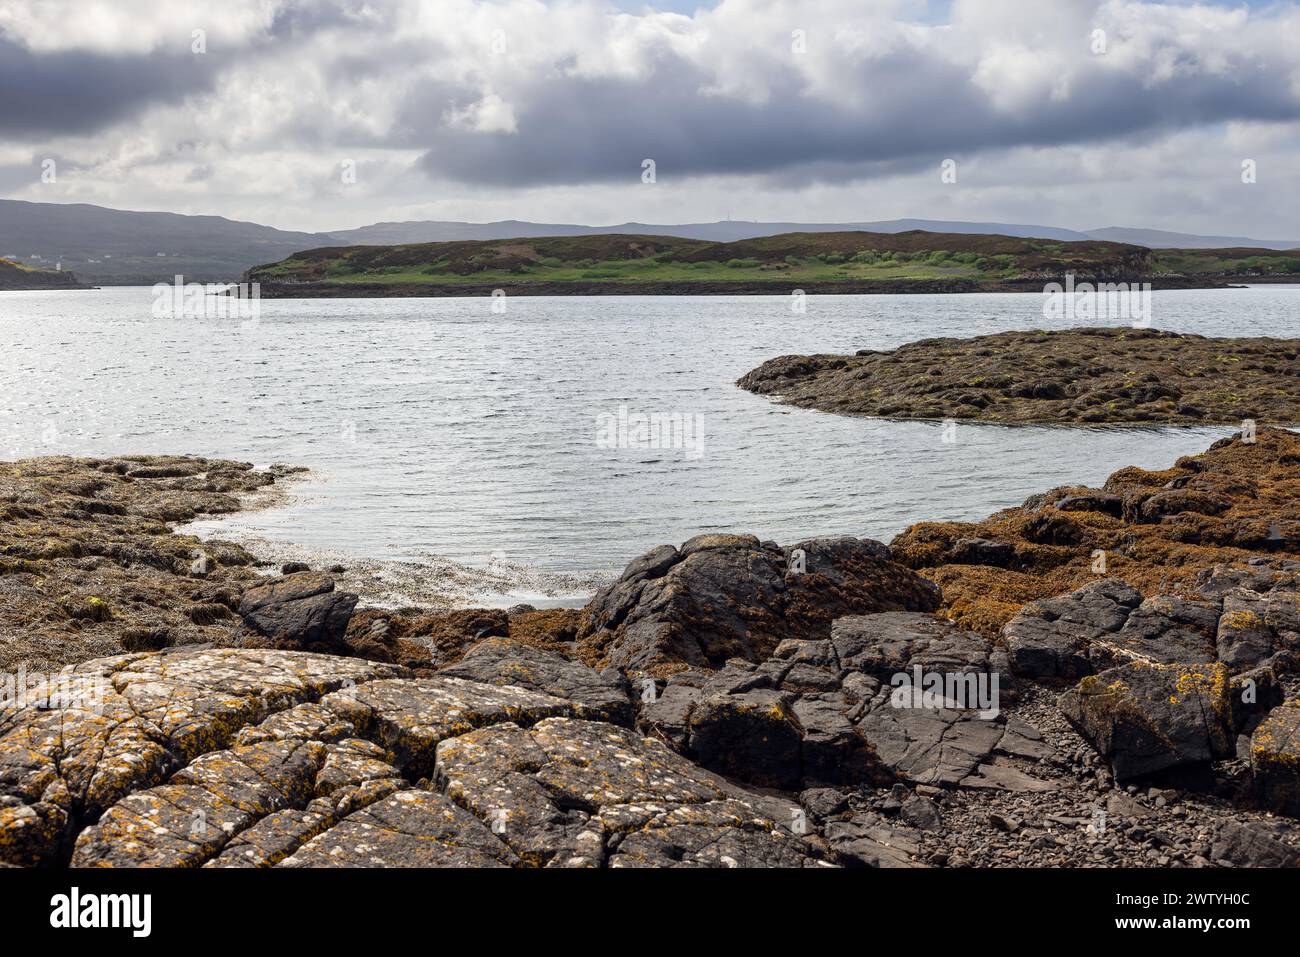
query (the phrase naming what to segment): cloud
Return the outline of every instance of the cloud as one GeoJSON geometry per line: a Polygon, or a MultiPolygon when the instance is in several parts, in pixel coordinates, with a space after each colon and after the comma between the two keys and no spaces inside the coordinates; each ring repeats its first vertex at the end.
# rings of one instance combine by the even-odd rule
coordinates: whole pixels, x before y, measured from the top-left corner
{"type": "MultiPolygon", "coordinates": [[[[1250,149],[1270,159],[1261,210],[1237,201],[1240,216],[1275,221],[1296,205],[1296,138],[1300,118],[1300,12],[1294,4],[1248,6],[1091,0],[952,0],[950,5],[907,0],[726,0],[665,10],[593,0],[438,0],[242,0],[153,4],[8,0],[0,9],[0,125],[8,150],[63,157],[58,196],[127,204],[123,197],[154,196],[182,205],[225,204],[248,216],[274,196],[302,212],[327,200],[358,221],[423,203],[432,191],[450,204],[515,205],[508,217],[554,206],[553,197],[601,197],[611,211],[639,203],[654,212],[676,195],[680,220],[709,195],[723,208],[739,190],[766,208],[796,206],[814,196],[834,211],[847,195],[917,204],[898,215],[921,215],[1021,209],[1013,188],[1031,182],[1041,198],[1069,209],[1068,189],[1107,188],[1135,203],[1179,187],[1210,196],[1250,149]],[[947,157],[959,161],[961,191],[938,192],[938,164],[947,157]],[[656,160],[660,194],[635,193],[645,158],[656,160]],[[357,187],[342,191],[336,171],[345,158],[360,161],[357,187]],[[206,30],[207,54],[190,52],[194,29],[206,30]]],[[[26,198],[47,198],[35,184],[17,190],[26,198]]],[[[5,183],[21,164],[7,158],[5,183]]],[[[878,218],[867,208],[847,218],[878,218]]]]}

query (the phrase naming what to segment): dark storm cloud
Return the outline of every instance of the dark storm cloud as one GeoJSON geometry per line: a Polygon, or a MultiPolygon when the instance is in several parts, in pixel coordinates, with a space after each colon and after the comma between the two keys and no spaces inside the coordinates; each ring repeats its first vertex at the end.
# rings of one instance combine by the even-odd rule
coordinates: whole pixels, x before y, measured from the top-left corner
{"type": "Polygon", "coordinates": [[[179,102],[192,93],[210,88],[217,73],[218,59],[212,56],[191,54],[187,46],[183,55],[148,55],[116,57],[81,51],[39,54],[0,36],[0,132],[11,134],[84,134],[99,131],[154,104],[179,102]]]}
{"type": "Polygon", "coordinates": [[[844,80],[847,89],[867,91],[865,96],[831,100],[806,94],[798,77],[768,78],[770,96],[761,104],[702,93],[711,79],[686,60],[661,64],[649,80],[588,79],[555,76],[511,102],[518,123],[516,132],[481,132],[438,124],[438,116],[470,107],[476,94],[436,87],[417,97],[406,124],[422,129],[429,148],[420,163],[430,175],[482,185],[538,185],[639,180],[643,158],[655,159],[659,177],[738,174],[778,175],[787,180],[843,181],[911,161],[926,162],[1021,146],[1047,147],[1159,136],[1175,130],[1234,120],[1292,121],[1300,118],[1300,98],[1287,90],[1285,79],[1259,71],[1249,76],[1186,76],[1173,83],[1147,86],[1132,76],[1097,73],[1078,83],[1069,97],[1003,109],[970,81],[969,70],[907,52],[876,60],[844,80]]]}

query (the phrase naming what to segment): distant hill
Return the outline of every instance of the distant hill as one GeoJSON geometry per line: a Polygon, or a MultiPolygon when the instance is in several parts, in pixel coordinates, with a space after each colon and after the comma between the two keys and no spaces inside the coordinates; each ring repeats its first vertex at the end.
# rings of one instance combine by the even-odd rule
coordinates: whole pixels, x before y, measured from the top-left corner
{"type": "Polygon", "coordinates": [[[556,237],[574,235],[657,235],[718,242],[730,242],[788,233],[849,232],[895,233],[916,230],[945,233],[992,234],[1073,241],[1085,241],[1093,237],[1075,231],[1044,226],[903,219],[886,221],[826,224],[811,223],[726,221],[663,225],[634,222],[598,227],[570,224],[543,224],[514,220],[480,224],[438,221],[386,222],[351,230],[331,231],[327,234],[331,239],[350,245],[393,245],[468,240],[556,237]]]}
{"type": "Polygon", "coordinates": [[[1285,250],[1300,250],[1300,241],[1262,241],[1244,237],[1204,236],[1150,229],[1118,227],[1109,227],[1087,231],[1087,236],[1096,239],[1135,244],[1155,248],[1207,249],[1242,248],[1285,250]]]}
{"type": "Polygon", "coordinates": [[[610,226],[535,223],[516,220],[482,223],[439,221],[390,222],[319,233],[290,231],[218,217],[118,210],[86,204],[58,204],[0,200],[0,255],[46,269],[58,263],[89,282],[101,284],[154,283],[180,274],[195,282],[233,281],[253,266],[285,259],[296,252],[332,246],[378,245],[385,246],[439,242],[625,235],[671,237],[717,243],[731,243],[785,234],[862,232],[893,235],[916,230],[949,235],[994,235],[1070,242],[1115,241],[1155,248],[1290,248],[1291,244],[1113,228],[1083,232],[1032,224],[980,223],[910,219],[839,224],[729,221],[676,224],[627,223],[610,226]]]}
{"type": "Polygon", "coordinates": [[[83,204],[51,204],[0,199],[0,255],[43,267],[52,267],[56,262],[92,282],[124,284],[169,281],[176,273],[196,282],[218,281],[235,278],[251,265],[284,257],[302,249],[323,244],[315,234],[290,232],[215,216],[191,216],[161,212],[130,212],[83,204]]]}
{"type": "Polygon", "coordinates": [[[75,289],[88,287],[78,281],[77,277],[70,272],[38,269],[0,257],[0,291],[10,291],[52,289],[75,289]]]}

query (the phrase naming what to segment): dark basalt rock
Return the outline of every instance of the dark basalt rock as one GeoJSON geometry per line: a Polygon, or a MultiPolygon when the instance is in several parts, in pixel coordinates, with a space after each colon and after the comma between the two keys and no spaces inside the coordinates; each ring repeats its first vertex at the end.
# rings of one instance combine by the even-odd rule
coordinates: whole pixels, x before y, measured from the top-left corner
{"type": "Polygon", "coordinates": [[[881,543],[850,538],[809,540],[784,550],[750,536],[710,535],[691,539],[678,550],[663,545],[631,563],[619,580],[599,592],[587,608],[578,637],[582,646],[602,663],[632,669],[675,667],[717,667],[730,658],[762,661],[784,638],[822,638],[828,636],[831,622],[840,616],[890,610],[932,611],[939,603],[937,587],[890,560],[888,551],[881,543]],[[804,572],[796,570],[795,550],[803,551],[804,572]]]}
{"type": "Polygon", "coordinates": [[[1004,629],[1003,639],[1008,650],[1012,670],[1018,675],[1038,679],[1050,678],[1075,679],[1093,672],[1089,651],[1092,642],[1119,631],[1143,599],[1138,591],[1116,579],[1103,579],[1084,586],[1064,596],[1036,601],[1025,606],[1004,629]]]}
{"type": "MultiPolygon", "coordinates": [[[[887,682],[893,674],[911,671],[914,667],[945,673],[999,674],[1001,690],[1010,691],[1011,677],[1007,654],[988,640],[932,615],[903,612],[893,612],[862,616],[848,616],[833,622],[830,641],[835,663],[844,672],[858,671],[887,682]]],[[[799,648],[777,648],[776,658],[799,653],[799,648]]]]}
{"type": "Polygon", "coordinates": [[[347,626],[358,599],[358,595],[335,591],[334,581],[323,573],[299,572],[245,590],[239,605],[239,613],[249,627],[270,640],[271,646],[279,649],[330,652],[345,651],[347,626]]]}
{"type": "Polygon", "coordinates": [[[1087,677],[1057,700],[1062,713],[1110,764],[1117,780],[1128,780],[1178,766],[1199,764],[1235,756],[1237,733],[1282,700],[1280,690],[1272,673],[1263,670],[1233,679],[1226,665],[1201,663],[1183,665],[1134,662],[1087,677]]]}
{"type": "Polygon", "coordinates": [[[1015,769],[993,769],[994,753],[1036,761],[1051,754],[1038,732],[1022,722],[1009,723],[1000,709],[1010,699],[992,679],[1005,675],[1005,656],[990,643],[931,616],[917,613],[884,613],[836,620],[830,640],[784,640],[770,660],[759,664],[734,659],[717,672],[692,671],[673,676],[653,701],[640,703],[639,726],[706,766],[750,783],[789,789],[867,784],[883,785],[901,779],[943,786],[970,786],[1020,790],[1051,787],[1015,769]],[[961,702],[948,697],[948,687],[932,698],[896,697],[891,678],[903,672],[911,681],[917,670],[961,683],[952,687],[963,697],[980,689],[992,696],[988,713],[980,714],[978,694],[961,702]]]}
{"type": "Polygon", "coordinates": [[[1212,846],[1211,855],[1213,860],[1229,866],[1246,867],[1294,868],[1300,866],[1300,851],[1279,839],[1291,830],[1292,826],[1284,822],[1262,823],[1239,823],[1228,820],[1221,828],[1212,846]]]}
{"type": "Polygon", "coordinates": [[[1300,815],[1300,702],[1292,701],[1268,714],[1255,729],[1250,742],[1250,762],[1257,786],[1263,799],[1268,806],[1284,813],[1300,815]]]}
{"type": "Polygon", "coordinates": [[[504,638],[489,638],[471,647],[459,663],[440,670],[438,674],[498,685],[512,685],[560,697],[572,702],[579,717],[627,725],[632,723],[634,712],[626,677],[612,668],[599,673],[579,663],[566,659],[558,654],[504,638]]]}

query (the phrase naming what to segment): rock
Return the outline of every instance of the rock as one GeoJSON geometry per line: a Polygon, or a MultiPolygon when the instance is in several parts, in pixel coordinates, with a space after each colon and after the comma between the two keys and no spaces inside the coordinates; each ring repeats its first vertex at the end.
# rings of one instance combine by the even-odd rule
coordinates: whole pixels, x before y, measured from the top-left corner
{"type": "Polygon", "coordinates": [[[838,861],[845,866],[880,868],[917,868],[927,866],[918,860],[920,849],[919,833],[910,828],[895,825],[871,813],[855,814],[849,821],[835,821],[826,826],[825,835],[838,861]]]}
{"type": "Polygon", "coordinates": [[[877,542],[848,538],[810,540],[784,550],[748,535],[707,535],[690,540],[679,550],[663,545],[631,563],[618,580],[600,591],[586,609],[577,639],[601,664],[638,669],[668,666],[717,667],[730,658],[763,661],[784,638],[827,638],[832,620],[845,615],[891,610],[931,611],[938,605],[939,593],[933,585],[891,561],[886,548],[877,542]],[[797,550],[803,551],[804,572],[795,571],[791,556],[797,550]]]}
{"type": "Polygon", "coordinates": [[[936,804],[928,798],[920,795],[914,795],[902,803],[900,810],[900,816],[903,821],[917,829],[925,831],[938,830],[942,825],[941,818],[936,804]]]}
{"type": "Polygon", "coordinates": [[[1013,833],[1019,830],[1020,826],[1020,821],[1013,817],[996,812],[990,812],[988,816],[989,823],[997,829],[1006,833],[1013,833]]]}
{"type": "Polygon", "coordinates": [[[1102,579],[1063,596],[1030,603],[1008,624],[1003,634],[1015,673],[1042,680],[1078,678],[1132,660],[1164,664],[1183,662],[1212,662],[1217,658],[1216,637],[1219,619],[1218,603],[1162,595],[1143,600],[1136,590],[1116,579],[1102,579]]]}
{"type": "Polygon", "coordinates": [[[281,575],[286,576],[300,572],[310,571],[310,567],[307,563],[296,561],[284,563],[281,567],[281,575]]]}
{"type": "MultiPolygon", "coordinates": [[[[1194,663],[1189,665],[1133,663],[1116,667],[1086,678],[1057,700],[1061,712],[1111,765],[1117,781],[1124,781],[1173,767],[1233,757],[1237,727],[1247,717],[1246,710],[1267,709],[1268,703],[1244,705],[1235,700],[1239,689],[1223,664],[1194,663]]],[[[1277,691],[1266,688],[1259,693],[1267,700],[1277,691]]]]}
{"type": "Polygon", "coordinates": [[[974,712],[947,708],[894,708],[886,697],[857,722],[856,729],[870,747],[879,763],[901,778],[913,783],[950,787],[957,786],[976,773],[981,764],[988,759],[1003,736],[1004,728],[1000,721],[980,719],[974,712]]]}
{"type": "Polygon", "coordinates": [[[336,592],[333,580],[321,573],[299,572],[249,589],[242,595],[238,610],[246,625],[269,640],[272,647],[284,650],[341,651],[346,649],[345,637],[348,624],[358,599],[356,594],[336,592]]]}
{"type": "Polygon", "coordinates": [[[0,862],[28,866],[70,860],[74,866],[338,867],[405,866],[826,866],[829,862],[807,830],[802,809],[789,800],[746,790],[628,729],[574,716],[583,706],[532,690],[449,676],[412,678],[401,668],[348,658],[268,649],[183,649],[87,661],[71,673],[69,707],[18,708],[0,726],[0,862]],[[102,695],[97,707],[81,707],[93,687],[102,695]]]}
{"type": "Polygon", "coordinates": [[[958,539],[947,559],[954,564],[963,564],[986,565],[1003,568],[1010,568],[1014,560],[1014,548],[1009,544],[996,542],[981,538],[958,539]]]}
{"type": "Polygon", "coordinates": [[[1055,508],[1061,511],[1079,511],[1096,512],[1117,517],[1122,516],[1124,500],[1120,495],[1098,491],[1091,491],[1084,493],[1067,495],[1056,500],[1053,504],[1055,508]]]}
{"type": "Polygon", "coordinates": [[[1106,808],[1108,819],[1111,823],[1120,823],[1128,821],[1140,821],[1148,818],[1154,813],[1132,797],[1122,792],[1113,792],[1107,797],[1106,808]]]}
{"type": "Polygon", "coordinates": [[[1007,655],[987,640],[932,615],[903,612],[889,612],[872,615],[842,617],[833,622],[830,642],[835,661],[841,670],[862,672],[887,682],[896,674],[910,672],[918,666],[925,672],[941,672],[945,674],[999,674],[999,689],[1010,686],[1010,672],[1007,655]]]}
{"type": "Polygon", "coordinates": [[[1293,868],[1300,867],[1300,849],[1279,839],[1280,833],[1288,833],[1293,830],[1285,826],[1273,827],[1258,823],[1241,823],[1227,821],[1221,827],[1211,849],[1211,857],[1230,866],[1245,867],[1293,868]]]}
{"type": "Polygon", "coordinates": [[[1216,645],[1219,658],[1236,669],[1247,669],[1274,662],[1276,656],[1285,656],[1285,661],[1279,663],[1291,669],[1300,655],[1300,592],[1291,590],[1255,591],[1238,587],[1223,597],[1223,613],[1217,624],[1216,645]]]}
{"type": "Polygon", "coordinates": [[[1300,815],[1300,702],[1292,701],[1271,711],[1255,729],[1251,738],[1250,751],[1251,768],[1257,787],[1267,805],[1288,814],[1300,815]]]}
{"type": "Polygon", "coordinates": [[[800,805],[810,814],[819,819],[830,817],[839,814],[848,808],[848,796],[845,792],[830,788],[812,788],[803,791],[799,796],[800,805]]]}
{"type": "Polygon", "coordinates": [[[1005,667],[1005,656],[990,643],[927,614],[891,612],[837,619],[830,639],[783,640],[772,659],[758,665],[736,658],[716,672],[694,671],[675,674],[652,702],[641,702],[637,725],[707,767],[752,784],[790,789],[890,783],[899,779],[945,786],[975,786],[1022,790],[1036,786],[1034,779],[1009,769],[992,769],[994,751],[1034,762],[1052,754],[1039,732],[1027,723],[1006,721],[995,669],[1005,667]],[[896,701],[894,676],[943,682],[937,697],[902,693],[903,703],[896,701]],[[892,680],[886,687],[876,675],[892,680]]]}
{"type": "Polygon", "coordinates": [[[499,685],[513,685],[563,698],[575,705],[575,713],[581,717],[627,725],[632,723],[634,712],[627,682],[618,672],[599,673],[579,663],[568,660],[557,653],[533,647],[505,638],[490,638],[473,645],[459,663],[441,670],[439,674],[499,685]]]}
{"type": "Polygon", "coordinates": [[[771,689],[754,689],[739,694],[707,696],[696,704],[691,715],[688,751],[704,766],[755,784],[785,789],[797,789],[803,781],[801,760],[802,730],[793,713],[794,695],[771,689]]]}
{"type": "Polygon", "coordinates": [[[1123,582],[1113,579],[1100,579],[1063,596],[1030,602],[1007,625],[1002,634],[1015,674],[1037,679],[1076,679],[1093,672],[1089,653],[1092,642],[1105,635],[1117,632],[1142,600],[1140,593],[1123,582]]]}

